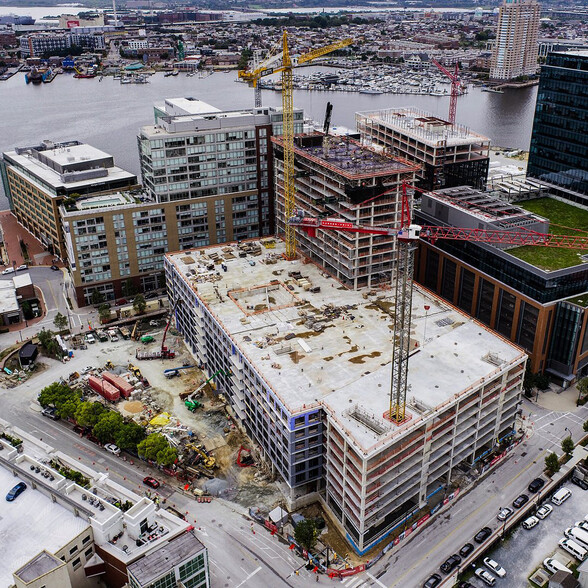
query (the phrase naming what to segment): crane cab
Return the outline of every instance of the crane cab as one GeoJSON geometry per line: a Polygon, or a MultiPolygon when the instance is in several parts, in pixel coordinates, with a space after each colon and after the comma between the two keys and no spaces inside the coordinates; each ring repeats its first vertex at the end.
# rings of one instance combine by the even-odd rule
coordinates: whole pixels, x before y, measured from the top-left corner
{"type": "Polygon", "coordinates": [[[409,228],[400,229],[397,235],[397,239],[401,241],[409,242],[410,241],[414,241],[418,240],[420,236],[420,232],[422,228],[420,225],[412,224],[407,227],[409,228]]]}

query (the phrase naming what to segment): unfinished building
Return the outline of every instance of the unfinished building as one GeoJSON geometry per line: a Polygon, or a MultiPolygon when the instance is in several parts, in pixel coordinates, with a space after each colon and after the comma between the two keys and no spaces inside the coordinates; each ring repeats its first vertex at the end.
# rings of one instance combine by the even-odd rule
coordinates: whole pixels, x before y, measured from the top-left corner
{"type": "Polygon", "coordinates": [[[464,125],[449,122],[416,108],[387,109],[356,113],[356,125],[364,144],[382,149],[391,155],[402,157],[422,167],[417,175],[420,188],[427,190],[434,190],[452,186],[469,185],[481,189],[485,186],[488,174],[490,139],[473,131],[464,125]]]}
{"type": "Polygon", "coordinates": [[[290,506],[310,494],[323,502],[357,552],[364,553],[401,524],[406,517],[438,500],[455,485],[460,471],[488,455],[498,442],[512,435],[520,399],[526,356],[523,351],[433,295],[414,286],[407,420],[399,426],[383,417],[389,409],[393,314],[395,309],[392,291],[382,289],[357,292],[345,288],[308,259],[284,260],[284,244],[269,239],[167,254],[164,262],[170,299],[176,310],[176,324],[196,358],[209,374],[226,369],[215,381],[237,419],[280,480],[290,506]]]}
{"type": "MultiPolygon", "coordinates": [[[[333,216],[357,224],[392,227],[399,227],[403,180],[413,184],[418,166],[397,158],[390,158],[363,147],[351,139],[317,134],[296,135],[294,153],[296,184],[296,206],[308,214],[319,218],[333,216]]],[[[384,282],[389,284],[397,240],[391,235],[382,236],[354,233],[318,233],[316,238],[310,238],[305,232],[297,230],[296,237],[299,249],[347,286],[355,289],[384,282]]],[[[285,218],[283,145],[281,137],[273,137],[277,200],[276,204],[278,235],[285,232],[285,218]]]]}

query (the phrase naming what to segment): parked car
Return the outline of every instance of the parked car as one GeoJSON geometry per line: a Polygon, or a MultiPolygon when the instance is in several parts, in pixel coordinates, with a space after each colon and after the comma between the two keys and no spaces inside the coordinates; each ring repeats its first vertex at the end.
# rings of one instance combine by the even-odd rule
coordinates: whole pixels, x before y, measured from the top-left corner
{"type": "Polygon", "coordinates": [[[89,373],[95,369],[93,366],[87,366],[87,367],[83,369],[81,373],[84,374],[84,375],[89,373]]]}
{"type": "Polygon", "coordinates": [[[572,477],[570,481],[584,490],[587,490],[588,488],[588,483],[587,483],[583,480],[578,478],[572,477]]]}
{"type": "Polygon", "coordinates": [[[506,507],[501,509],[497,516],[497,519],[501,521],[506,521],[509,517],[513,515],[514,511],[514,510],[509,507],[506,507]]]}
{"type": "Polygon", "coordinates": [[[525,494],[521,494],[512,503],[514,508],[520,508],[529,501],[529,497],[525,494]]]}
{"type": "Polygon", "coordinates": [[[474,537],[474,541],[479,544],[483,543],[492,533],[492,530],[488,527],[483,527],[474,537]]]}
{"type": "Polygon", "coordinates": [[[6,500],[9,501],[14,501],[20,494],[26,490],[27,486],[24,482],[20,482],[12,488],[8,493],[6,496],[6,500]]]}
{"type": "Polygon", "coordinates": [[[1,274],[3,275],[7,275],[15,272],[14,268],[12,267],[8,267],[2,271],[1,274]]]}
{"type": "Polygon", "coordinates": [[[553,507],[549,504],[545,504],[538,509],[536,513],[537,517],[542,520],[546,518],[553,511],[553,507]]]}
{"type": "Polygon", "coordinates": [[[542,489],[545,483],[545,481],[544,480],[540,478],[536,478],[530,483],[528,487],[528,491],[532,493],[535,493],[542,489]]]}
{"type": "Polygon", "coordinates": [[[27,264],[22,264],[16,268],[16,271],[25,270],[29,269],[27,264]]]}
{"type": "Polygon", "coordinates": [[[51,270],[55,271],[59,271],[59,267],[55,265],[51,265],[50,268],[51,270]]]}
{"type": "Polygon", "coordinates": [[[143,483],[148,486],[154,489],[155,489],[159,488],[160,484],[156,479],[150,476],[148,476],[143,479],[143,483]]]}
{"type": "Polygon", "coordinates": [[[433,575],[429,577],[427,581],[423,584],[423,588],[434,588],[438,586],[441,583],[442,579],[440,575],[438,574],[433,574],[433,575]]]}
{"type": "Polygon", "coordinates": [[[448,574],[454,569],[461,563],[461,558],[458,554],[454,554],[448,558],[442,565],[441,563],[440,569],[443,573],[448,574]]]}
{"type": "Polygon", "coordinates": [[[482,568],[477,568],[474,573],[474,574],[488,585],[490,586],[494,586],[496,582],[496,578],[491,574],[482,568]]]}
{"type": "Polygon", "coordinates": [[[107,443],[109,444],[104,445],[104,449],[114,455],[119,455],[121,450],[118,446],[112,443],[107,443]]]}
{"type": "Polygon", "coordinates": [[[459,550],[459,555],[463,558],[467,557],[469,554],[473,552],[475,548],[474,548],[473,544],[472,544],[468,542],[459,550]]]}
{"type": "Polygon", "coordinates": [[[527,529],[528,530],[534,528],[540,522],[539,519],[535,516],[531,516],[524,520],[522,524],[523,528],[527,529]]]}
{"type": "Polygon", "coordinates": [[[146,300],[149,300],[154,299],[158,297],[158,294],[156,293],[149,293],[144,296],[145,301],[146,300]]]}
{"type": "Polygon", "coordinates": [[[475,588],[472,584],[466,581],[463,581],[459,583],[458,588],[475,588]]]}
{"type": "Polygon", "coordinates": [[[73,427],[73,431],[77,434],[84,436],[87,433],[86,428],[78,425],[76,425],[73,427]]]}
{"type": "Polygon", "coordinates": [[[49,418],[53,420],[59,420],[60,418],[59,414],[57,413],[57,409],[54,407],[46,407],[41,412],[42,416],[48,417],[49,418]]]}
{"type": "Polygon", "coordinates": [[[86,340],[89,344],[93,344],[97,341],[91,333],[88,333],[85,337],[86,340]]]}
{"type": "Polygon", "coordinates": [[[492,559],[488,557],[483,559],[484,565],[494,572],[497,576],[501,578],[506,575],[506,571],[499,563],[492,559]]]}

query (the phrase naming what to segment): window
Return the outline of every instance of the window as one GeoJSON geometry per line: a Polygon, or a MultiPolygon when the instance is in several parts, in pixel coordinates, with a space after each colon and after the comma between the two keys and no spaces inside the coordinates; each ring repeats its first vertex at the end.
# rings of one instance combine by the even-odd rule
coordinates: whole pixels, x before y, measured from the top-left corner
{"type": "Polygon", "coordinates": [[[86,559],[90,559],[92,556],[94,552],[93,553],[93,548],[88,548],[84,553],[86,559]]]}
{"type": "Polygon", "coordinates": [[[76,545],[69,550],[69,554],[72,555],[78,551],[78,546],[76,545]]]}
{"type": "Polygon", "coordinates": [[[299,427],[304,426],[305,422],[305,417],[303,416],[299,416],[301,417],[296,417],[294,421],[294,426],[295,428],[299,427]]]}
{"type": "Polygon", "coordinates": [[[73,569],[76,570],[81,566],[81,560],[80,558],[76,558],[72,563],[73,569]]]}

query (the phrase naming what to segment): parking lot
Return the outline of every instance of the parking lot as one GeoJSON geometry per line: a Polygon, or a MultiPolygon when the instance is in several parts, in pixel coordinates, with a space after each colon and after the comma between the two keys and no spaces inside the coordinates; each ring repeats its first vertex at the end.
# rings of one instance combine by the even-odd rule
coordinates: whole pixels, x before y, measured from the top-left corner
{"type": "MultiPolygon", "coordinates": [[[[576,521],[581,521],[588,512],[588,492],[569,482],[564,485],[571,490],[572,496],[560,506],[553,505],[553,512],[532,529],[526,530],[520,525],[495,549],[486,554],[499,563],[507,572],[505,578],[501,579],[497,578],[496,587],[532,586],[527,579],[538,567],[542,567],[543,559],[551,556],[554,552],[560,555],[560,561],[565,562],[571,558],[575,563],[579,563],[569,554],[558,547],[558,543],[567,527],[573,526],[576,521]]],[[[487,586],[480,580],[474,577],[468,580],[473,585],[480,588],[487,586]]],[[[552,504],[549,500],[545,502],[552,504]]]]}

